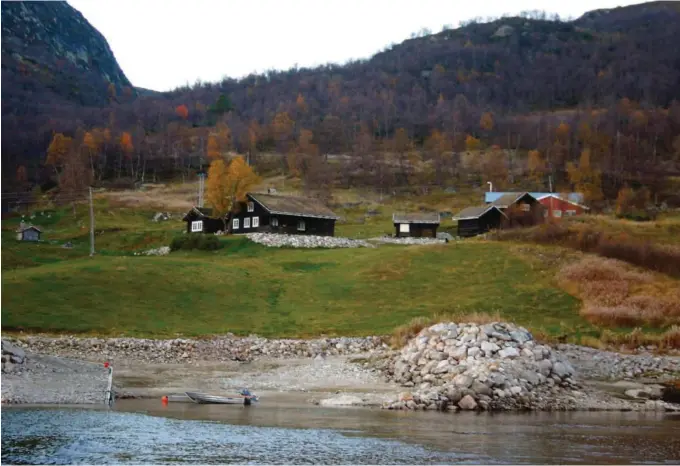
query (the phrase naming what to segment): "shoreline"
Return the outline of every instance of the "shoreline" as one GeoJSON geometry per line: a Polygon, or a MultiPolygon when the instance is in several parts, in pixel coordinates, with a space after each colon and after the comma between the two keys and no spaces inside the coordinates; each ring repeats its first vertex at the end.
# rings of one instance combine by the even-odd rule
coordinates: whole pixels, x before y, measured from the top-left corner
{"type": "MultiPolygon", "coordinates": [[[[114,369],[114,388],[117,399],[152,399],[193,390],[218,393],[246,388],[266,400],[268,396],[296,395],[312,405],[385,409],[412,389],[388,379],[387,368],[397,352],[390,350],[378,337],[305,340],[223,337],[206,340],[175,339],[168,340],[117,339],[31,336],[3,339],[3,354],[7,343],[25,351],[25,360],[6,371],[3,363],[2,406],[70,406],[103,404],[107,372],[102,363],[110,360],[114,369]]],[[[680,405],[660,401],[660,383],[680,377],[680,357],[670,356],[622,354],[569,345],[554,345],[553,350],[569,360],[575,369],[578,385],[568,392],[556,394],[542,408],[528,411],[680,411],[680,405]]],[[[521,408],[494,410],[488,412],[527,411],[521,408]]]]}

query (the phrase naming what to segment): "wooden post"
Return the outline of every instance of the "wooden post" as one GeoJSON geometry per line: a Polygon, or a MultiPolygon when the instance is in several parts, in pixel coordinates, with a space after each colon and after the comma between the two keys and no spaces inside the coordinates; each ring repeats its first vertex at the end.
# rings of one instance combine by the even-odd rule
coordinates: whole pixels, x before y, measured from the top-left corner
{"type": "Polygon", "coordinates": [[[92,189],[93,188],[89,187],[89,203],[90,225],[90,257],[93,257],[95,253],[94,240],[94,213],[93,206],[92,189]]]}

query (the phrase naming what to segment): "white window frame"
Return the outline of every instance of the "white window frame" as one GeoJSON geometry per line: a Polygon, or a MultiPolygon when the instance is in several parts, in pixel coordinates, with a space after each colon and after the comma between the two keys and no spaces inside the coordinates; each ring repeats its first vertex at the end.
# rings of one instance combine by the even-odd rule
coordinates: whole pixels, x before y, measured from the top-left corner
{"type": "Polygon", "coordinates": [[[571,209],[566,211],[567,216],[572,216],[576,215],[576,210],[571,209]]]}
{"type": "Polygon", "coordinates": [[[407,223],[400,223],[399,226],[399,232],[402,233],[410,233],[410,225],[407,223]]]}
{"type": "Polygon", "coordinates": [[[253,212],[254,210],[254,202],[248,202],[247,205],[247,212],[253,212]]]}
{"type": "Polygon", "coordinates": [[[252,218],[252,228],[258,228],[259,226],[259,217],[255,216],[253,217],[252,218]]]}
{"type": "Polygon", "coordinates": [[[277,227],[279,226],[278,219],[277,217],[271,217],[271,219],[270,223],[272,227],[277,227]]]}
{"type": "Polygon", "coordinates": [[[297,227],[297,231],[306,231],[306,225],[304,220],[298,220],[297,227]]]}
{"type": "Polygon", "coordinates": [[[561,218],[562,216],[562,210],[554,210],[553,213],[553,217],[557,218],[561,218]]]}
{"type": "Polygon", "coordinates": [[[191,224],[191,232],[202,232],[203,230],[203,222],[202,220],[198,220],[196,221],[192,221],[191,224]]]}
{"type": "Polygon", "coordinates": [[[526,212],[530,211],[531,206],[527,203],[522,203],[521,206],[521,210],[526,212]]]}
{"type": "Polygon", "coordinates": [[[251,219],[249,217],[245,217],[247,218],[244,218],[244,229],[249,229],[251,225],[251,219]]]}
{"type": "Polygon", "coordinates": [[[238,230],[239,228],[239,220],[238,218],[234,218],[232,222],[232,226],[233,230],[238,230]]]}

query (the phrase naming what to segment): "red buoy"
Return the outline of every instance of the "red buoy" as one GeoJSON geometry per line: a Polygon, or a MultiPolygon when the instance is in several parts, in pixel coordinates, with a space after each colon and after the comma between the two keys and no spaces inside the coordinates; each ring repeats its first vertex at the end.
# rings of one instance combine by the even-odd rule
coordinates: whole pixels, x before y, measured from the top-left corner
{"type": "Polygon", "coordinates": [[[162,404],[164,404],[164,405],[168,403],[168,397],[166,396],[162,396],[161,401],[162,399],[162,404]]]}
{"type": "Polygon", "coordinates": [[[107,368],[109,367],[109,363],[107,360],[104,364],[104,367],[107,368]]]}

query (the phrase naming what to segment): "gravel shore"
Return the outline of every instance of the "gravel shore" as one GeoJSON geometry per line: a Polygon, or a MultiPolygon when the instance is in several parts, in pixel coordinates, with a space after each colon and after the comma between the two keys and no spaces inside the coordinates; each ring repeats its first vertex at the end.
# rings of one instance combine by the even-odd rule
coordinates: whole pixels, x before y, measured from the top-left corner
{"type": "MultiPolygon", "coordinates": [[[[246,387],[259,394],[270,392],[307,392],[310,402],[325,405],[386,406],[414,387],[409,388],[389,374],[399,352],[390,350],[378,337],[304,340],[271,340],[255,337],[242,338],[227,336],[205,340],[180,339],[159,341],[127,338],[102,339],[67,337],[56,338],[35,335],[3,342],[3,361],[2,403],[53,403],[76,404],[104,402],[107,378],[107,372],[102,363],[107,360],[114,365],[114,386],[118,397],[153,397],[192,390],[222,392],[246,387]],[[10,363],[10,355],[5,353],[5,342],[25,353],[21,364],[10,363]]],[[[561,409],[590,410],[663,410],[675,408],[657,399],[662,382],[680,377],[680,357],[646,354],[628,355],[569,345],[559,345],[550,349],[557,360],[568,361],[574,371],[558,398],[546,398],[554,392],[540,395],[550,402],[534,409],[553,409],[548,405],[556,400],[561,409]]]]}

